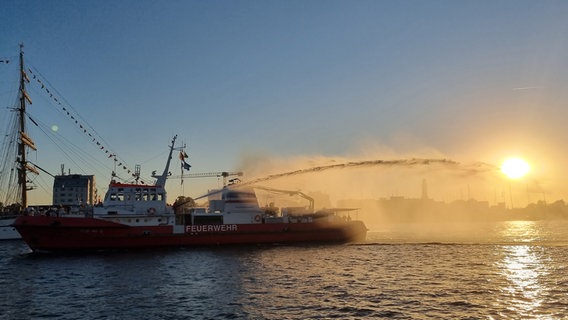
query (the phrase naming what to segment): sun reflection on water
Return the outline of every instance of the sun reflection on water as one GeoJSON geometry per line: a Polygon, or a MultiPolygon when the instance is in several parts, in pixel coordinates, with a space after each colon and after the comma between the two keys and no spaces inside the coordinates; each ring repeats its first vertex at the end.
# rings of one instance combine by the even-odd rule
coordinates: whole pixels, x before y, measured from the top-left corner
{"type": "Polygon", "coordinates": [[[510,242],[517,243],[528,243],[542,240],[541,231],[538,224],[533,221],[506,221],[503,228],[500,233],[500,238],[510,242]]]}
{"type": "Polygon", "coordinates": [[[525,316],[538,317],[538,311],[535,311],[541,309],[547,295],[546,278],[549,273],[547,267],[546,258],[540,246],[528,245],[524,243],[536,242],[540,238],[538,230],[533,222],[527,221],[514,221],[509,223],[509,228],[503,230],[505,237],[518,244],[507,245],[502,247],[503,259],[497,262],[500,269],[505,280],[502,290],[503,297],[509,301],[502,301],[504,304],[509,306],[508,309],[520,316],[525,316]]]}

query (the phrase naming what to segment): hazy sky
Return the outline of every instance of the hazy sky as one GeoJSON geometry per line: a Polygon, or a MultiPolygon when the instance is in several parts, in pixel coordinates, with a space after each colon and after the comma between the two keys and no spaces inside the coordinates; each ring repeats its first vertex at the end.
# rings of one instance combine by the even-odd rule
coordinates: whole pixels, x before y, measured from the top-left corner
{"type": "MultiPolygon", "coordinates": [[[[19,43],[24,43],[26,59],[131,167],[141,163],[143,173],[162,169],[168,144],[174,134],[187,145],[193,172],[230,171],[241,170],[248,159],[269,158],[284,162],[313,157],[318,159],[447,158],[464,163],[483,162],[498,166],[504,158],[515,155],[525,158],[533,167],[526,187],[540,189],[550,199],[568,199],[566,155],[568,136],[568,1],[331,1],[22,1],[4,0],[0,12],[0,57],[17,57],[19,43]]],[[[64,126],[65,116],[48,118],[49,100],[35,99],[29,113],[61,128],[59,134],[81,135],[79,131],[64,126]]],[[[77,165],[44,152],[34,156],[50,171],[58,173],[62,162],[74,172],[81,172],[77,165]]],[[[186,192],[194,196],[218,182],[213,179],[186,181],[186,192]]],[[[3,109],[10,104],[8,72],[0,70],[2,89],[0,96],[3,109]]],[[[108,178],[97,173],[98,182],[104,186],[108,178]]],[[[174,175],[180,173],[176,162],[174,175]]]]}

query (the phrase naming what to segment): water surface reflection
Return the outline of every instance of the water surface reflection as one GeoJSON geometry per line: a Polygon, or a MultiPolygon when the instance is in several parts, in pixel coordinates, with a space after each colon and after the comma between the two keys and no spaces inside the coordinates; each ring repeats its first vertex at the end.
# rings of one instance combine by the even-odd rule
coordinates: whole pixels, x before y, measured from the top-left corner
{"type": "Polygon", "coordinates": [[[523,243],[530,243],[539,242],[543,240],[537,223],[530,221],[509,221],[504,224],[505,228],[501,229],[501,237],[513,243],[519,244],[500,246],[502,257],[500,260],[496,260],[496,264],[505,280],[498,303],[506,305],[508,310],[512,311],[516,314],[525,317],[539,317],[537,310],[541,310],[546,297],[549,295],[548,287],[545,281],[549,274],[547,266],[550,262],[550,258],[546,256],[546,251],[543,247],[536,245],[526,245],[523,243]]]}
{"type": "Polygon", "coordinates": [[[366,319],[377,318],[400,319],[563,319],[568,312],[568,223],[535,221],[481,224],[422,226],[396,226],[369,233],[368,241],[363,244],[335,245],[217,247],[83,255],[31,255],[23,243],[4,243],[0,248],[0,305],[3,319],[169,319],[366,319]]]}

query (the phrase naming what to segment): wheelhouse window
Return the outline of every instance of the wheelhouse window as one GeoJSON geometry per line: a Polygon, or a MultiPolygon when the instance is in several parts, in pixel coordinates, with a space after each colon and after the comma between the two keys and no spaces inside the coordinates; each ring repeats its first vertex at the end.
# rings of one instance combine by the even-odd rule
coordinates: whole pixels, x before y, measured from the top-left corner
{"type": "Polygon", "coordinates": [[[117,191],[111,190],[111,191],[108,195],[108,200],[113,201],[124,201],[125,197],[124,190],[123,188],[119,188],[117,191]]]}

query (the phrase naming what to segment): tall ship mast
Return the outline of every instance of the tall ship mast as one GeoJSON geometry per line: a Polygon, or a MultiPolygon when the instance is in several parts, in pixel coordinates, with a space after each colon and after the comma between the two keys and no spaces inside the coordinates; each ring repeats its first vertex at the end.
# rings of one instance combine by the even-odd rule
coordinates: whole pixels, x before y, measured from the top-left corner
{"type": "Polygon", "coordinates": [[[20,190],[20,195],[21,201],[20,212],[26,210],[28,203],[27,192],[29,190],[27,183],[27,176],[28,170],[37,174],[37,170],[27,162],[26,156],[27,154],[27,147],[36,150],[34,143],[26,133],[26,123],[25,119],[26,115],[26,109],[27,103],[31,104],[32,102],[26,91],[26,84],[29,80],[25,72],[24,63],[24,57],[23,44],[20,44],[19,63],[20,76],[19,87],[19,105],[18,109],[19,123],[19,130],[18,157],[17,161],[18,165],[18,183],[20,190]]]}
{"type": "MultiPolygon", "coordinates": [[[[26,86],[30,81],[26,73],[24,61],[24,53],[23,44],[20,44],[19,49],[18,83],[17,96],[12,108],[8,108],[10,116],[10,121],[5,128],[2,144],[0,150],[0,156],[2,160],[0,164],[0,202],[3,208],[2,212],[5,214],[12,214],[21,213],[26,210],[28,203],[28,197],[27,192],[32,189],[29,184],[28,173],[33,173],[38,174],[36,167],[28,161],[28,155],[29,149],[37,150],[33,141],[27,133],[26,127],[27,107],[32,103],[31,99],[26,90],[26,86]]],[[[5,63],[9,63],[9,60],[4,60],[5,63]]]]}
{"type": "MultiPolygon", "coordinates": [[[[30,82],[25,70],[23,44],[20,44],[18,75],[18,87],[16,100],[11,108],[9,108],[10,116],[10,122],[6,127],[0,149],[0,156],[2,159],[0,162],[0,240],[20,239],[20,235],[12,225],[17,215],[22,215],[27,210],[28,204],[28,197],[27,192],[32,189],[28,184],[28,173],[32,172],[37,174],[38,172],[34,165],[28,162],[27,155],[29,149],[37,150],[34,143],[26,132],[27,105],[33,103],[26,91],[26,84],[30,82]]],[[[6,59],[1,61],[6,64],[10,61],[6,59]]]]}
{"type": "Polygon", "coordinates": [[[19,117],[20,141],[18,145],[18,183],[20,187],[21,205],[20,210],[24,210],[27,206],[27,186],[26,153],[26,149],[24,145],[25,125],[26,99],[25,83],[23,49],[23,44],[20,44],[19,63],[20,74],[19,89],[19,107],[18,111],[19,117]]]}

